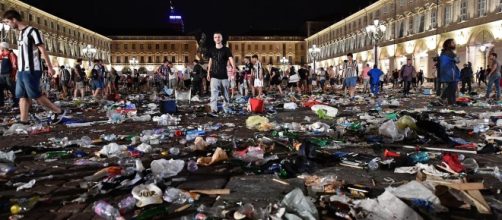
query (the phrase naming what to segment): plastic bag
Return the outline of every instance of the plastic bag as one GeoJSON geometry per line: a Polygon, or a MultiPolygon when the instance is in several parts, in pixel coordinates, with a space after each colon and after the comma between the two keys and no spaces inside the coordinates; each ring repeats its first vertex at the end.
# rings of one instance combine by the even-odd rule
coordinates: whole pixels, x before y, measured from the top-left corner
{"type": "Polygon", "coordinates": [[[379,134],[390,138],[394,141],[400,141],[404,139],[404,135],[399,133],[399,132],[394,121],[390,120],[381,125],[379,129],[379,134]]]}
{"type": "Polygon", "coordinates": [[[153,174],[158,177],[163,178],[168,178],[176,175],[183,170],[185,163],[183,160],[174,160],[158,159],[160,160],[155,160],[151,162],[151,169],[153,174]]]}
{"type": "Polygon", "coordinates": [[[250,116],[246,121],[246,126],[248,129],[262,131],[269,131],[272,127],[270,123],[269,122],[268,118],[261,116],[250,116]]]}
{"type": "Polygon", "coordinates": [[[288,102],[290,103],[284,103],[284,109],[289,110],[295,110],[299,107],[298,106],[297,104],[293,102],[288,102]]]}
{"type": "Polygon", "coordinates": [[[330,106],[322,105],[315,105],[311,107],[311,110],[315,112],[316,114],[321,109],[326,111],[326,116],[331,117],[336,117],[337,113],[338,113],[338,109],[335,108],[330,106]]]}
{"type": "Polygon", "coordinates": [[[294,211],[299,214],[298,215],[302,217],[302,219],[306,219],[313,220],[318,219],[318,212],[315,206],[309,198],[304,196],[304,195],[301,189],[297,188],[295,188],[295,189],[286,195],[282,201],[282,205],[286,206],[288,210],[294,211]]]}
{"type": "Polygon", "coordinates": [[[1,151],[0,152],[0,161],[4,161],[13,163],[15,159],[15,155],[14,151],[5,152],[1,151]]]}
{"type": "Polygon", "coordinates": [[[417,128],[416,124],[416,120],[413,118],[407,115],[405,115],[398,119],[396,123],[397,127],[401,130],[403,130],[406,128],[410,128],[414,130],[418,129],[417,128]]]}
{"type": "Polygon", "coordinates": [[[103,146],[103,147],[99,152],[100,155],[103,155],[109,157],[118,157],[122,155],[123,153],[123,151],[127,150],[127,147],[124,145],[119,145],[115,143],[110,143],[110,144],[103,146]]]}

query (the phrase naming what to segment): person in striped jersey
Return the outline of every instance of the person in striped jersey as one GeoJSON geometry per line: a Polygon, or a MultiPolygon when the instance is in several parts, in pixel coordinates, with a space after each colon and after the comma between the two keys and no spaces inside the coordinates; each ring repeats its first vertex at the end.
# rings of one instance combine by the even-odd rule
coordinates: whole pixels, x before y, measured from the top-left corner
{"type": "Polygon", "coordinates": [[[66,113],[66,111],[57,106],[49,100],[46,96],[41,93],[40,82],[43,70],[42,57],[47,65],[49,77],[53,75],[54,71],[43,41],[42,37],[38,29],[27,25],[23,22],[22,17],[19,12],[12,10],[7,10],[3,16],[3,22],[12,28],[18,31],[18,70],[16,78],[16,95],[19,99],[20,115],[20,123],[25,124],[29,124],[29,110],[34,98],[39,104],[44,106],[51,110],[53,114],[51,115],[50,119],[52,123],[59,123],[66,113]]]}

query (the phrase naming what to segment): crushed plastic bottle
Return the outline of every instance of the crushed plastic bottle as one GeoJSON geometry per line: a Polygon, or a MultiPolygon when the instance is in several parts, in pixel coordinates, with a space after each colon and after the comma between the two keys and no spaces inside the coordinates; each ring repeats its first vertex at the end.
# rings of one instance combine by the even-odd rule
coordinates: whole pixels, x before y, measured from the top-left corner
{"type": "Polygon", "coordinates": [[[15,167],[13,165],[5,163],[0,163],[0,176],[5,176],[10,174],[14,172],[15,171],[15,167]]]}
{"type": "Polygon", "coordinates": [[[191,160],[187,162],[187,170],[190,172],[194,172],[198,170],[198,166],[196,161],[192,160],[191,160]]]}
{"type": "Polygon", "coordinates": [[[87,136],[83,136],[82,138],[81,136],[80,142],[80,146],[83,147],[87,147],[91,145],[92,145],[92,140],[91,138],[87,136]]]}
{"type": "Polygon", "coordinates": [[[131,211],[134,210],[134,209],[136,205],[136,199],[131,195],[123,199],[118,203],[118,207],[120,212],[122,215],[131,211]]]}
{"type": "Polygon", "coordinates": [[[379,162],[380,158],[376,157],[378,158],[375,158],[368,162],[368,169],[372,171],[378,170],[379,168],[379,162]]]}
{"type": "Polygon", "coordinates": [[[120,124],[124,122],[125,120],[124,114],[123,116],[122,114],[115,112],[110,112],[108,118],[109,118],[108,123],[115,124],[120,124]]]}
{"type": "Polygon", "coordinates": [[[185,138],[187,141],[191,141],[195,140],[195,138],[199,136],[203,136],[205,135],[205,131],[200,129],[196,129],[198,130],[189,130],[185,132],[186,136],[185,138]]]}
{"type": "Polygon", "coordinates": [[[164,201],[171,203],[178,204],[183,204],[187,202],[192,204],[193,200],[190,195],[190,194],[186,192],[176,188],[168,188],[164,193],[163,197],[164,201]]]}
{"type": "Polygon", "coordinates": [[[169,150],[169,154],[174,155],[172,156],[176,156],[180,154],[180,149],[176,147],[171,147],[169,150]]]}
{"type": "Polygon", "coordinates": [[[101,217],[105,219],[110,220],[120,219],[122,218],[120,213],[118,209],[117,209],[111,205],[104,201],[98,201],[93,204],[93,209],[96,214],[101,217]]]}
{"type": "Polygon", "coordinates": [[[414,164],[419,163],[424,163],[428,162],[430,158],[428,153],[426,152],[418,152],[409,156],[409,157],[414,164]]]}

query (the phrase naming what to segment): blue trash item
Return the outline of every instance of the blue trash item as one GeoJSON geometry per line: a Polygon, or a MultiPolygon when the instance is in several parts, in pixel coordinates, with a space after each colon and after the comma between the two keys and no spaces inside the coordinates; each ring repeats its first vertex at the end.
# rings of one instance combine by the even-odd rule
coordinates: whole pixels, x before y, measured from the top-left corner
{"type": "Polygon", "coordinates": [[[205,135],[205,131],[204,130],[200,130],[196,129],[197,130],[189,130],[185,132],[186,136],[186,140],[188,141],[192,141],[196,139],[195,138],[199,136],[203,136],[205,135]]]}
{"type": "Polygon", "coordinates": [[[432,95],[432,89],[428,88],[427,88],[423,90],[423,95],[432,95]]]}
{"type": "Polygon", "coordinates": [[[176,100],[165,100],[160,102],[160,111],[162,114],[166,114],[167,113],[172,114],[177,112],[177,107],[176,100]]]}

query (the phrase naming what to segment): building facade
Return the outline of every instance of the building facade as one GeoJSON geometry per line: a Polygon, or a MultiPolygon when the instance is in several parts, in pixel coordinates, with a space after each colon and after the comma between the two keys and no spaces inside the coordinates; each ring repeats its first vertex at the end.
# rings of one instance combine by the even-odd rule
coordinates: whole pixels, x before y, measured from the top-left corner
{"type": "MultiPolygon", "coordinates": [[[[25,22],[30,25],[39,29],[43,37],[53,65],[55,67],[63,65],[73,65],[77,58],[85,57],[82,51],[88,44],[97,49],[94,58],[101,59],[106,63],[110,63],[110,49],[111,39],[80,26],[57,17],[18,0],[0,0],[0,8],[1,14],[7,10],[14,9],[20,12],[25,22]]],[[[13,30],[6,32],[7,36],[6,40],[11,45],[12,49],[17,49],[17,33],[13,30]]],[[[88,64],[88,59],[83,63],[88,64]]]]}
{"type": "MultiPolygon", "coordinates": [[[[387,27],[382,39],[378,44],[378,64],[386,73],[394,69],[398,69],[405,63],[407,58],[411,58],[417,69],[422,69],[427,77],[431,77],[433,72],[433,57],[438,55],[445,40],[449,38],[455,39],[457,46],[457,53],[460,57],[462,63],[471,62],[476,71],[479,67],[486,66],[488,52],[492,49],[496,52],[501,52],[502,42],[502,0],[380,0],[307,38],[306,41],[309,48],[316,44],[321,50],[318,60],[319,66],[340,66],[346,58],[347,53],[352,53],[360,65],[375,63],[373,48],[374,43],[365,32],[365,28],[375,20],[379,20],[387,27]]],[[[309,56],[309,62],[314,61],[309,56]]]]}
{"type": "Polygon", "coordinates": [[[243,58],[247,56],[250,57],[256,53],[263,64],[271,64],[275,66],[281,65],[280,60],[283,56],[288,60],[290,64],[298,65],[306,63],[306,49],[305,42],[303,37],[289,36],[281,36],[267,37],[261,36],[257,37],[249,36],[230,36],[227,43],[233,54],[235,62],[238,64],[243,64],[243,58]]]}
{"type": "Polygon", "coordinates": [[[152,72],[166,60],[171,62],[180,69],[183,69],[183,65],[186,63],[190,63],[196,58],[198,45],[195,37],[191,36],[114,36],[111,46],[111,62],[114,69],[120,72],[127,72],[132,70],[130,69],[137,69],[141,72],[152,72]],[[134,59],[137,60],[137,65],[130,62],[134,59]]]}

